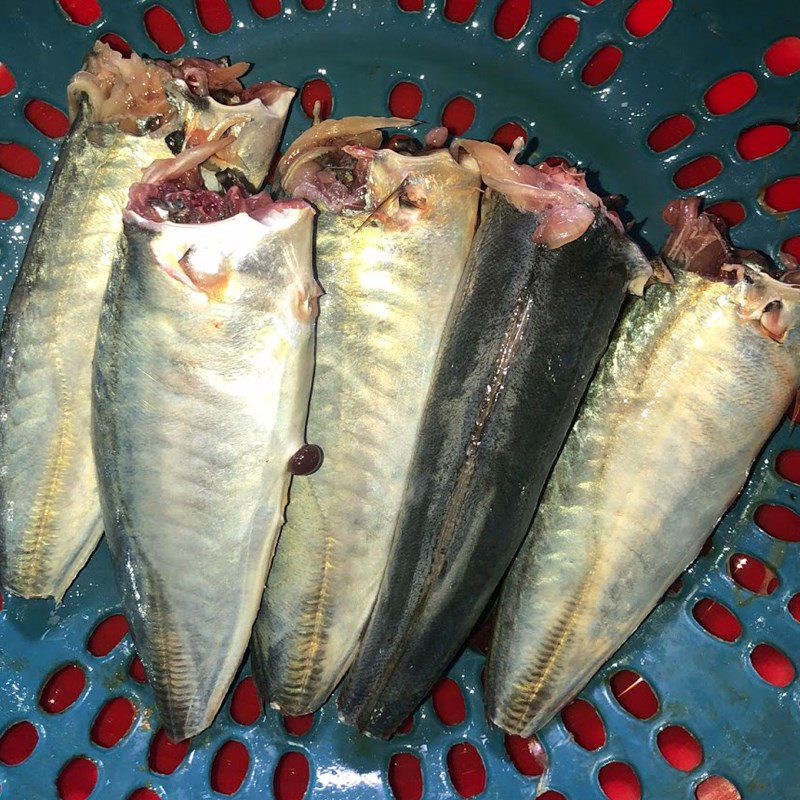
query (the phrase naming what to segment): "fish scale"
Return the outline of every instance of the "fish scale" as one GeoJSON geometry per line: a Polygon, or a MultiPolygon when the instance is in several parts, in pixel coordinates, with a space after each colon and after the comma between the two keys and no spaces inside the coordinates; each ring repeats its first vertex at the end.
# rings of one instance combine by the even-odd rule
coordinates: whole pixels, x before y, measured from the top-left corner
{"type": "Polygon", "coordinates": [[[394,526],[421,413],[447,314],[462,272],[477,213],[478,170],[458,165],[445,150],[417,158],[378,150],[367,183],[374,207],[398,187],[393,171],[407,170],[427,191],[427,208],[408,228],[378,219],[369,211],[339,215],[323,211],[319,216],[316,241],[318,277],[325,293],[320,302],[315,377],[307,433],[308,440],[321,446],[326,458],[317,474],[296,480],[251,647],[255,674],[265,697],[287,714],[301,714],[316,710],[326,699],[347,667],[373,603],[394,526]]]}

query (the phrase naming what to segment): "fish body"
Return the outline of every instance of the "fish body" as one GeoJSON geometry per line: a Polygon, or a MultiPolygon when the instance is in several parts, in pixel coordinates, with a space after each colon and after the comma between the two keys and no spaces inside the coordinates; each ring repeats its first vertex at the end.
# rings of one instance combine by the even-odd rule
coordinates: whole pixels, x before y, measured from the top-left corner
{"type": "Polygon", "coordinates": [[[346,670],[373,605],[394,528],[444,325],[461,276],[476,222],[479,181],[476,165],[458,165],[445,150],[414,157],[378,149],[371,158],[364,211],[319,214],[316,244],[316,267],[323,290],[317,331],[316,368],[306,438],[322,447],[325,462],[316,474],[294,481],[290,505],[268,581],[251,649],[257,681],[264,698],[288,715],[312,712],[324,703],[346,670]],[[412,188],[415,206],[397,198],[400,184],[412,188]]]}
{"type": "Polygon", "coordinates": [[[255,617],[287,497],[290,459],[301,446],[313,368],[313,328],[317,291],[311,268],[313,213],[308,205],[296,202],[258,221],[244,213],[213,223],[185,225],[152,222],[126,210],[125,237],[104,300],[95,356],[93,431],[106,532],[126,614],[167,734],[175,741],[195,735],[210,724],[241,661],[255,617]]]}
{"type": "MultiPolygon", "coordinates": [[[[90,438],[91,363],[101,304],[122,227],[121,213],[131,186],[151,162],[169,158],[176,134],[182,144],[193,138],[216,138],[232,131],[238,136],[206,166],[215,170],[232,169],[246,184],[259,184],[265,176],[294,90],[275,84],[258,84],[245,91],[237,79],[226,83],[243,103],[227,106],[208,96],[198,97],[183,80],[175,80],[170,73],[183,74],[175,64],[145,61],[135,53],[126,59],[98,41],[67,89],[72,120],[12,292],[0,337],[0,577],[4,588],[23,597],[52,597],[58,602],[94,549],[103,531],[90,438]]],[[[230,71],[216,63],[198,60],[193,72],[204,80],[203,93],[208,94],[209,82],[230,71]]]]}
{"type": "Polygon", "coordinates": [[[85,104],[68,133],[6,310],[0,342],[0,569],[4,588],[23,597],[54,597],[58,602],[100,539],[102,528],[90,439],[90,403],[91,361],[101,303],[121,227],[121,211],[129,187],[152,160],[170,155],[162,136],[133,136],[109,125],[91,123],[85,104]]]}
{"type": "Polygon", "coordinates": [[[362,730],[387,739],[423,699],[457,653],[500,580],[528,528],[538,496],[617,317],[632,276],[649,268],[639,250],[604,215],[591,213],[588,229],[573,241],[556,248],[533,242],[543,215],[518,208],[495,191],[485,206],[458,296],[452,310],[419,435],[389,561],[373,614],[338,700],[342,716],[362,730]]]}
{"type": "Polygon", "coordinates": [[[486,700],[488,718],[510,733],[529,736],[581,690],[590,677],[633,632],[682,570],[693,560],[720,517],[741,490],[756,455],[788,406],[800,378],[800,342],[794,330],[780,343],[765,335],[759,322],[774,300],[796,315],[799,290],[755,272],[734,286],[677,269],[674,285],[652,287],[645,301],[633,304],[623,318],[556,465],[526,539],[504,583],[487,671],[486,700]]]}

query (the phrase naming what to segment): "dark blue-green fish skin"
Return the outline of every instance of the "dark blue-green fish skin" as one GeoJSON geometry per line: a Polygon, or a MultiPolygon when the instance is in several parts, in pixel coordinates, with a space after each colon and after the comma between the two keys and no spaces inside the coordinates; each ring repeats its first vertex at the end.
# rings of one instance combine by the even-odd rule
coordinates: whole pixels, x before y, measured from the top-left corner
{"type": "Polygon", "coordinates": [[[631,279],[647,274],[650,268],[638,248],[600,213],[582,237],[555,250],[532,242],[540,217],[517,209],[496,193],[487,202],[444,339],[405,495],[405,508],[397,526],[391,556],[372,618],[338,700],[343,718],[369,734],[387,739],[427,694],[459,650],[507,568],[525,534],[546,479],[617,318],[631,279]]]}

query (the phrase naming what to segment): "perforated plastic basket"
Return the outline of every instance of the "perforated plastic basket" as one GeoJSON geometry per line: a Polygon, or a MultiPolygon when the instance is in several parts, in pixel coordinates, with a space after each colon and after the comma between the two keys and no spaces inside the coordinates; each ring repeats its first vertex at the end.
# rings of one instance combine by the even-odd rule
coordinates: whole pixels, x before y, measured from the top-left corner
{"type": "MultiPolygon", "coordinates": [[[[410,728],[387,744],[362,737],[339,722],[333,702],[311,719],[288,720],[258,707],[246,665],[212,729],[190,742],[172,746],[160,733],[151,697],[120,614],[104,544],[59,607],[7,597],[0,616],[0,784],[5,799],[187,800],[218,797],[299,799],[446,798],[479,794],[486,798],[602,799],[791,800],[800,796],[800,713],[796,667],[800,662],[800,525],[800,448],[800,438],[787,421],[766,449],[743,496],[723,521],[703,554],[646,622],[567,710],[529,742],[506,737],[483,720],[480,679],[483,657],[469,650],[414,717],[410,728]]],[[[562,155],[586,165],[605,191],[623,194],[642,238],[657,247],[663,234],[658,210],[681,189],[697,188],[732,223],[735,242],[778,255],[780,249],[800,256],[800,147],[796,130],[800,75],[800,19],[793,1],[657,0],[577,0],[497,1],[349,0],[165,0],[158,6],[147,0],[3,0],[0,38],[0,188],[0,237],[5,301],[49,178],[67,120],[47,103],[63,109],[65,84],[95,38],[116,33],[140,52],[230,56],[255,62],[251,80],[272,78],[306,88],[292,113],[288,137],[299,133],[316,98],[337,116],[392,110],[484,139],[495,134],[506,143],[524,131],[531,159],[562,155]]]]}

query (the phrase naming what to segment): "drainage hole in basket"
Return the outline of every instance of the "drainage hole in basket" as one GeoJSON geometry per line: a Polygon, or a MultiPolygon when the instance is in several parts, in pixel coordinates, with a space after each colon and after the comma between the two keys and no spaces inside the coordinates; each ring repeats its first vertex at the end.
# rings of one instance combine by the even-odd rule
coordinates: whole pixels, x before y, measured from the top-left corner
{"type": "Polygon", "coordinates": [[[92,24],[101,18],[102,10],[97,0],[58,0],[59,5],[70,20],[75,23],[80,25],[87,26],[92,24]]]}
{"type": "Polygon", "coordinates": [[[641,787],[638,777],[631,766],[623,762],[609,762],[601,768],[598,774],[598,780],[602,791],[609,800],[639,800],[641,796],[641,787]]]}
{"type": "Polygon", "coordinates": [[[679,113],[671,116],[658,123],[650,132],[647,139],[648,146],[655,152],[660,153],[670,149],[683,141],[693,133],[696,127],[695,123],[687,114],[679,113]]]}
{"type": "Polygon", "coordinates": [[[445,676],[435,684],[431,692],[431,697],[434,710],[437,716],[444,725],[451,726],[462,724],[466,718],[466,705],[460,687],[455,681],[445,676]]]}
{"type": "Polygon", "coordinates": [[[476,111],[474,103],[466,97],[460,96],[454,98],[447,103],[443,111],[441,119],[442,125],[448,129],[449,133],[453,136],[460,136],[464,134],[472,124],[475,118],[476,111]]]}
{"type": "Polygon", "coordinates": [[[425,0],[397,0],[397,4],[400,9],[407,12],[419,12],[423,9],[425,0]]]}
{"type": "Polygon", "coordinates": [[[622,708],[637,719],[646,720],[654,716],[659,708],[659,701],[654,691],[648,682],[640,675],[633,670],[623,669],[612,675],[609,682],[612,694],[622,708]]]}
{"type": "Polygon", "coordinates": [[[135,790],[128,796],[127,800],[162,800],[162,797],[154,790],[146,787],[142,787],[135,790]]]}
{"type": "Polygon", "coordinates": [[[130,677],[136,682],[140,684],[146,684],[148,681],[142,662],[138,654],[135,654],[130,663],[128,672],[130,677]]]}
{"type": "Polygon", "coordinates": [[[289,751],[283,755],[277,763],[273,777],[273,790],[276,800],[301,800],[305,795],[309,785],[310,773],[308,761],[304,754],[296,751],[289,751]]]}
{"type": "Polygon", "coordinates": [[[765,189],[763,197],[763,203],[769,211],[783,213],[800,210],[800,175],[796,175],[777,180],[765,189]]]}
{"type": "Polygon", "coordinates": [[[155,5],[147,9],[144,14],[144,24],[148,35],[155,44],[166,54],[173,54],[185,45],[185,37],[179,24],[173,15],[162,6],[155,5]]]}
{"type": "Polygon", "coordinates": [[[683,587],[683,582],[681,578],[677,578],[670,586],[662,599],[669,597],[675,597],[679,595],[683,587]]]}
{"type": "Polygon", "coordinates": [[[787,608],[790,614],[796,621],[800,622],[800,593],[793,595],[793,597],[788,601],[787,608]]]}
{"type": "Polygon", "coordinates": [[[397,800],[421,800],[424,788],[420,762],[416,755],[406,752],[392,754],[389,762],[387,776],[392,795],[397,800]]]}
{"type": "Polygon", "coordinates": [[[124,38],[115,33],[106,33],[100,37],[100,41],[106,44],[114,50],[121,54],[125,58],[129,58],[132,53],[132,48],[124,38]]]}
{"type": "Polygon", "coordinates": [[[308,714],[293,716],[289,715],[283,716],[283,724],[284,728],[290,735],[298,737],[303,736],[309,732],[313,725],[315,718],[313,712],[308,714]]]}
{"type": "Polygon", "coordinates": [[[116,697],[106,702],[96,716],[91,729],[90,739],[99,746],[108,749],[114,747],[131,729],[134,723],[137,711],[131,701],[124,697],[116,697]]]}
{"type": "Polygon", "coordinates": [[[733,613],[728,608],[717,601],[707,598],[703,598],[696,603],[692,609],[692,615],[697,622],[706,632],[723,641],[730,642],[736,641],[742,633],[742,625],[733,613]]]}
{"type": "Polygon", "coordinates": [[[41,162],[37,155],[28,148],[16,142],[0,142],[0,169],[23,178],[33,178],[38,174],[41,162]]]}
{"type": "Polygon", "coordinates": [[[706,107],[713,115],[724,115],[736,111],[752,100],[756,93],[758,88],[755,78],[747,72],[741,71],[722,78],[713,84],[706,92],[703,99],[706,107]]]}
{"type": "Polygon", "coordinates": [[[96,785],[98,777],[98,770],[96,764],[88,758],[81,756],[71,760],[61,770],[56,780],[57,793],[60,800],[86,800],[93,791],[96,785]]]}
{"type": "Polygon", "coordinates": [[[232,15],[226,0],[195,0],[195,5],[198,17],[202,25],[209,33],[216,34],[221,33],[229,29],[232,23],[232,15]]]}
{"type": "Polygon", "coordinates": [[[175,772],[187,755],[190,745],[190,739],[175,743],[170,740],[163,728],[159,728],[151,739],[148,755],[148,765],[153,772],[164,775],[169,775],[175,772]]]}
{"type": "Polygon", "coordinates": [[[736,552],[729,557],[727,563],[727,571],[736,584],[749,591],[759,595],[770,595],[776,590],[780,583],[776,574],[761,560],[751,555],[740,552],[736,552]]]}
{"type": "Polygon", "coordinates": [[[703,749],[699,742],[686,728],[676,725],[664,727],[657,735],[657,744],[659,751],[667,763],[678,770],[688,772],[699,766],[703,760],[703,749]]]}
{"type": "Polygon", "coordinates": [[[447,754],[447,767],[451,783],[458,794],[463,798],[475,797],[484,791],[486,784],[486,770],[482,759],[477,749],[470,742],[462,742],[451,747],[447,754]]]}
{"type": "Polygon", "coordinates": [[[414,722],[414,715],[410,714],[400,725],[395,732],[395,736],[403,736],[409,734],[413,730],[414,722]]]}
{"type": "Polygon", "coordinates": [[[720,218],[731,228],[742,222],[746,216],[746,212],[744,207],[739,201],[722,201],[706,207],[706,212],[713,214],[720,218]]]}
{"type": "Polygon", "coordinates": [[[786,655],[775,647],[765,643],[761,643],[750,652],[750,660],[757,673],[764,681],[778,687],[786,687],[794,678],[796,673],[794,665],[786,655]]]}
{"type": "Polygon", "coordinates": [[[800,235],[793,236],[785,240],[781,246],[781,253],[786,255],[793,259],[795,264],[800,262],[800,235]]]}
{"type": "Polygon", "coordinates": [[[211,767],[210,778],[211,789],[223,795],[234,795],[243,784],[250,766],[250,757],[248,749],[242,742],[235,740],[228,740],[222,744],[215,754],[211,767]]]}
{"type": "Polygon", "coordinates": [[[527,132],[522,126],[514,122],[509,122],[498,127],[492,135],[491,141],[504,149],[508,152],[518,138],[522,138],[523,144],[527,142],[527,132]]]}
{"type": "Polygon", "coordinates": [[[791,542],[800,542],[800,516],[786,506],[767,504],[758,507],[754,516],[755,523],[766,533],[776,539],[791,542]]]}
{"type": "Polygon", "coordinates": [[[504,742],[506,751],[512,763],[520,774],[530,777],[537,777],[543,774],[548,765],[547,754],[538,739],[534,736],[525,738],[517,735],[506,734],[504,742]]]}
{"type": "Polygon", "coordinates": [[[9,94],[15,87],[16,83],[13,75],[6,65],[0,62],[0,97],[9,94]]]}
{"type": "Polygon", "coordinates": [[[800,70],[800,36],[790,36],[779,40],[772,44],[765,53],[764,60],[767,67],[774,75],[781,77],[790,76],[800,70]]]}
{"type": "Polygon", "coordinates": [[[478,4],[478,0],[445,0],[444,13],[445,18],[452,22],[459,23],[463,23],[467,22],[474,12],[478,4]]]}
{"type": "Polygon", "coordinates": [[[696,800],[742,800],[742,796],[733,784],[722,776],[712,775],[700,782],[695,789],[694,793],[696,800]]]}
{"type": "Polygon", "coordinates": [[[586,700],[579,698],[568,704],[561,712],[561,718],[565,727],[579,746],[592,752],[602,747],[606,741],[606,732],[602,720],[593,705],[586,700]]]}
{"type": "Polygon", "coordinates": [[[81,695],[86,685],[86,675],[82,667],[76,663],[62,667],[50,676],[41,691],[39,701],[41,708],[48,713],[55,714],[63,712],[75,703],[81,695]]]}
{"type": "Polygon", "coordinates": [[[673,5],[672,0],[639,0],[631,7],[625,18],[625,27],[632,35],[640,38],[648,36],[660,26],[670,11],[673,5]]]}
{"type": "Polygon", "coordinates": [[[586,63],[581,74],[581,79],[586,86],[595,87],[601,85],[611,78],[621,63],[623,52],[617,45],[604,45],[595,52],[586,63]]]}
{"type": "Polygon", "coordinates": [[[302,109],[309,118],[313,118],[316,104],[319,103],[319,119],[326,119],[330,116],[333,110],[333,95],[330,85],[324,80],[320,78],[315,78],[305,83],[302,88],[300,94],[300,101],[302,109]]]}
{"type": "Polygon", "coordinates": [[[519,34],[526,24],[530,16],[531,6],[530,0],[502,0],[495,15],[494,22],[494,31],[497,36],[506,40],[510,40],[519,34]]]}
{"type": "Polygon", "coordinates": [[[230,705],[230,716],[238,725],[250,726],[256,723],[260,717],[262,710],[255,683],[252,677],[248,676],[237,685],[233,693],[230,705]]]}
{"type": "Polygon", "coordinates": [[[128,633],[128,624],[123,614],[113,614],[101,621],[93,630],[87,642],[87,649],[94,657],[104,657],[114,650],[128,633]]]}
{"type": "Polygon", "coordinates": [[[566,15],[554,19],[547,27],[539,39],[538,50],[540,57],[549,62],[554,63],[564,58],[576,41],[579,31],[579,21],[576,16],[566,15]]]}
{"type": "Polygon", "coordinates": [[[753,160],[766,157],[777,152],[787,144],[791,137],[791,131],[787,126],[779,124],[763,124],[743,131],[737,139],[736,148],[740,156],[746,160],[753,160]]]}
{"type": "Polygon", "coordinates": [[[554,790],[548,790],[543,793],[536,796],[536,800],[567,800],[566,796],[559,792],[554,790]]]}
{"type": "Polygon", "coordinates": [[[9,220],[16,216],[19,207],[17,200],[13,197],[3,192],[0,192],[0,220],[9,220]]]}
{"type": "Polygon", "coordinates": [[[707,183],[714,179],[722,172],[723,166],[719,158],[712,155],[703,155],[681,166],[674,174],[673,180],[678,189],[685,190],[697,187],[707,183]]]}
{"type": "Polygon", "coordinates": [[[423,97],[423,93],[420,87],[414,83],[409,81],[401,81],[394,86],[390,93],[388,101],[388,106],[392,115],[397,117],[409,119],[415,118],[418,114],[422,105],[423,97]]]}
{"type": "Polygon", "coordinates": [[[262,18],[267,19],[274,17],[281,12],[281,4],[280,0],[250,0],[251,5],[256,14],[262,18]]]}
{"type": "Polygon", "coordinates": [[[39,738],[37,730],[31,722],[25,720],[10,725],[0,737],[0,763],[9,766],[16,766],[22,763],[32,754],[38,743],[39,738]]]}
{"type": "Polygon", "coordinates": [[[66,115],[59,109],[40,99],[33,99],[27,103],[24,109],[24,114],[29,123],[35,127],[38,131],[49,138],[58,139],[65,135],[69,128],[69,121],[66,115]]]}

